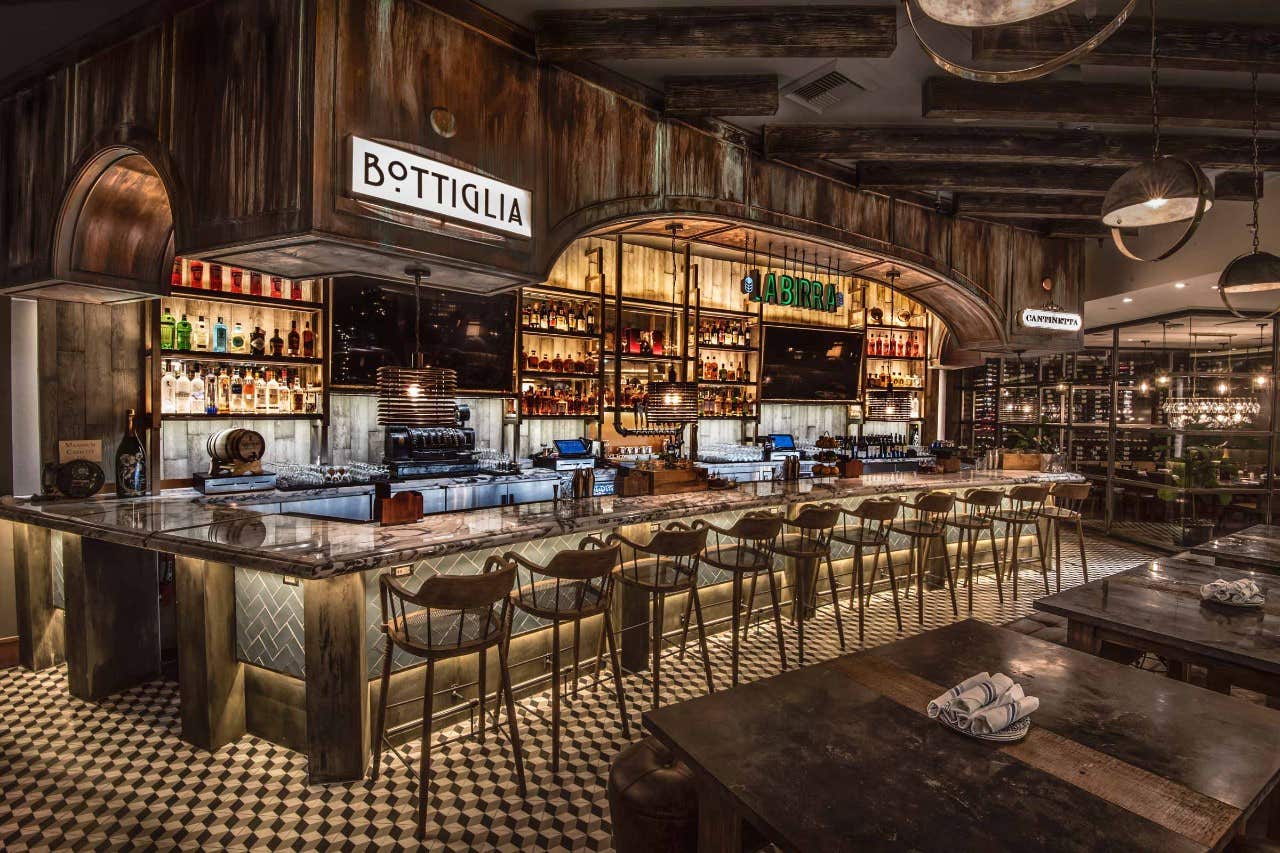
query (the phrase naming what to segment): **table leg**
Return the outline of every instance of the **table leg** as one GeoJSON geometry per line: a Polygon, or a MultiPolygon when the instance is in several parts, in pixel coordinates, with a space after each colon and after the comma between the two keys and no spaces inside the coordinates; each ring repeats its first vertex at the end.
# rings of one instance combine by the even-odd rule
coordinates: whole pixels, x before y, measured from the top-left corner
{"type": "Polygon", "coordinates": [[[620,601],[620,656],[623,669],[633,673],[645,672],[649,669],[650,647],[650,594],[645,590],[626,584],[617,584],[617,597],[620,601]]]}
{"type": "Polygon", "coordinates": [[[698,853],[741,853],[743,841],[743,825],[733,798],[721,785],[699,773],[697,778],[698,800],[698,853]]]}
{"type": "Polygon", "coordinates": [[[1206,678],[1206,688],[1223,694],[1230,695],[1231,689],[1231,681],[1229,676],[1214,668],[1208,668],[1206,678]]]}
{"type": "Polygon", "coordinates": [[[48,529],[26,524],[11,523],[13,553],[4,555],[11,558],[14,572],[19,658],[23,666],[37,672],[57,665],[64,661],[64,613],[53,605],[53,535],[62,536],[48,529]]]}
{"type": "Polygon", "coordinates": [[[370,756],[370,710],[367,660],[365,650],[365,601],[363,580],[358,572],[323,579],[303,581],[306,706],[309,780],[312,784],[358,780],[364,775],[370,756]]]}
{"type": "Polygon", "coordinates": [[[1091,625],[1073,620],[1068,620],[1067,639],[1067,645],[1071,648],[1096,655],[1101,651],[1101,644],[1096,627],[1091,625]]]}

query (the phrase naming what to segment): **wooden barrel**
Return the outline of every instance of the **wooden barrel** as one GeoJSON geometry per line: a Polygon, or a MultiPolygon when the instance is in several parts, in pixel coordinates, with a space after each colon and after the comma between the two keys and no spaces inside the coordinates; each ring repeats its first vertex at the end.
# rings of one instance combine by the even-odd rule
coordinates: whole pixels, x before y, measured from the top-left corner
{"type": "Polygon", "coordinates": [[[207,440],[206,449],[212,460],[216,463],[231,465],[250,463],[261,459],[265,452],[265,440],[261,434],[253,430],[241,428],[230,428],[211,434],[207,440]]]}

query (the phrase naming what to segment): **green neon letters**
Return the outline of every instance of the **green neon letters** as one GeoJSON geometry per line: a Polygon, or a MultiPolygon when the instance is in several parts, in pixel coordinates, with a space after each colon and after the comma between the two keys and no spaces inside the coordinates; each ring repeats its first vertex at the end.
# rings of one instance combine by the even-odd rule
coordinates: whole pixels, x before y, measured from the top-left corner
{"type": "Polygon", "coordinates": [[[751,301],[768,303],[782,306],[824,311],[833,313],[837,311],[841,302],[836,284],[820,282],[801,277],[797,278],[785,273],[779,275],[769,271],[765,276],[761,286],[754,287],[750,295],[751,301]]]}

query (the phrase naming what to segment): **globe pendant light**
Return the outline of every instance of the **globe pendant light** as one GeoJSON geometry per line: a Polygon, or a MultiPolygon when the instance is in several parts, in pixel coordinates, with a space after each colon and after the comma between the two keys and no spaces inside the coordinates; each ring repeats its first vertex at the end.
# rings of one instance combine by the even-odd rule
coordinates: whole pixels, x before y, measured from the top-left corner
{"type": "Polygon", "coordinates": [[[1180,157],[1160,154],[1160,132],[1158,102],[1158,43],[1155,13],[1155,0],[1150,0],[1151,29],[1150,82],[1152,109],[1153,146],[1152,159],[1129,170],[1112,185],[1104,198],[1101,217],[1103,224],[1110,228],[1115,246],[1125,256],[1136,261],[1158,261],[1169,257],[1186,244],[1198,227],[1204,215],[1213,205],[1213,185],[1198,166],[1180,157]],[[1147,227],[1184,221],[1189,222],[1181,236],[1171,247],[1155,257],[1143,257],[1127,246],[1121,230],[1147,227]]]}
{"type": "MultiPolygon", "coordinates": [[[[1022,68],[1006,70],[984,69],[961,65],[943,56],[924,39],[917,26],[911,0],[903,0],[909,23],[923,50],[943,70],[956,76],[978,82],[997,83],[1018,82],[1041,78],[1081,59],[1113,35],[1127,21],[1138,0],[1127,0],[1123,8],[1104,26],[1090,38],[1063,54],[1039,64],[1022,68]]],[[[1072,6],[1078,0],[916,0],[923,14],[939,23],[968,28],[1004,26],[1048,14],[1072,6]]]]}
{"type": "MultiPolygon", "coordinates": [[[[1231,303],[1231,297],[1246,293],[1266,292],[1280,289],[1280,257],[1259,249],[1260,240],[1259,209],[1262,190],[1262,178],[1259,162],[1259,127],[1257,81],[1258,75],[1256,71],[1251,74],[1252,86],[1252,172],[1254,191],[1250,228],[1252,235],[1252,251],[1239,256],[1229,263],[1222,273],[1218,283],[1219,294],[1225,306],[1237,317],[1246,317],[1231,303]]],[[[1266,316],[1275,316],[1280,311],[1279,307],[1266,316]]]]}

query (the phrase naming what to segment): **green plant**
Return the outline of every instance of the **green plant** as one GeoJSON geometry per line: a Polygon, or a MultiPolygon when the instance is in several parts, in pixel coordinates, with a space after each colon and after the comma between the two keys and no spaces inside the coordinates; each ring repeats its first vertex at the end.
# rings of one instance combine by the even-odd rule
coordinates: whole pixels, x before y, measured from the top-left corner
{"type": "Polygon", "coordinates": [[[1022,428],[1007,427],[1005,434],[1005,449],[1021,452],[1056,453],[1061,450],[1039,426],[1027,426],[1022,428]]]}

